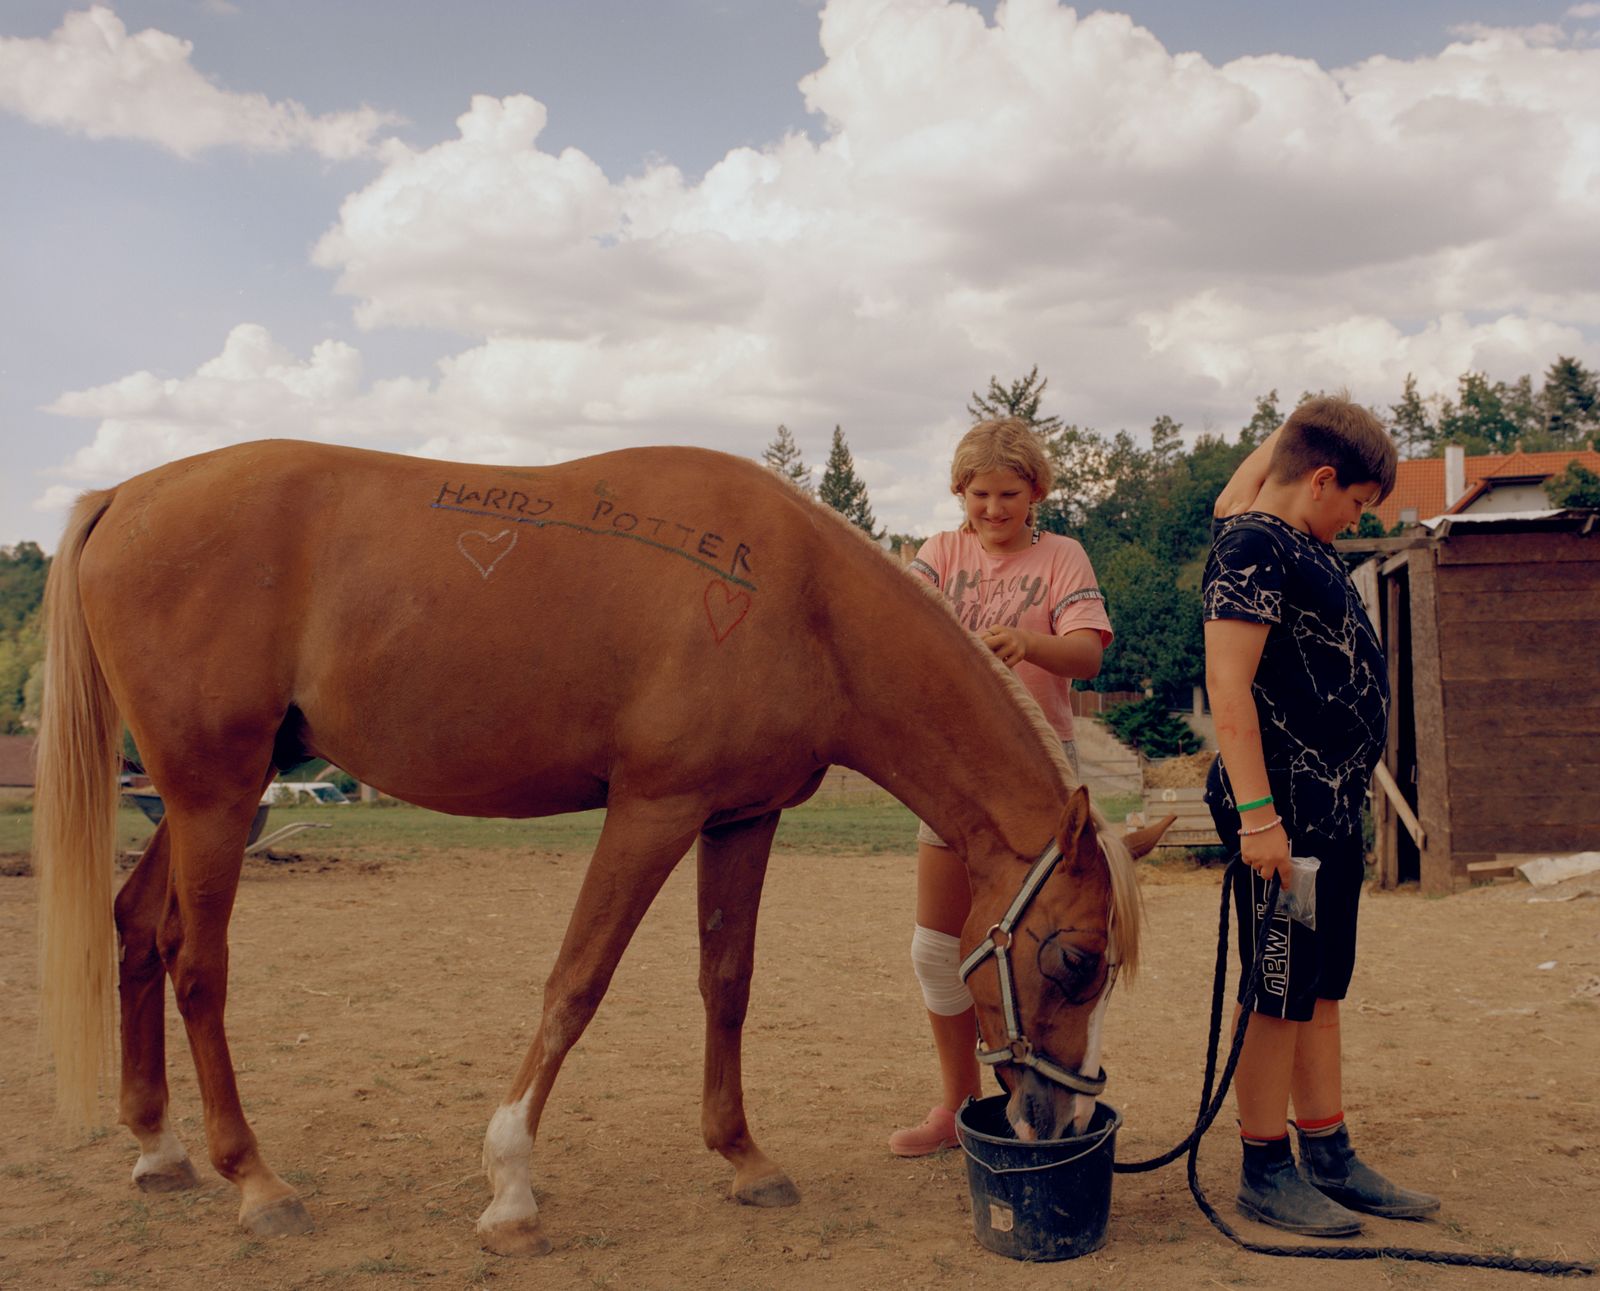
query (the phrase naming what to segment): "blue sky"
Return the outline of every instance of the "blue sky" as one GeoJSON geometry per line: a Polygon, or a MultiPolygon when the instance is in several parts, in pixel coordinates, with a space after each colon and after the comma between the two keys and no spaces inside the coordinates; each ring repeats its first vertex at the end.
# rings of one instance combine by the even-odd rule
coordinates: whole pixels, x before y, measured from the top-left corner
{"type": "Polygon", "coordinates": [[[1264,390],[1346,385],[1375,405],[1395,397],[1406,371],[1439,391],[1469,365],[1509,378],[1571,353],[1600,364],[1600,279],[1591,231],[1600,212],[1600,4],[1137,2],[1099,16],[1038,0],[974,8],[928,0],[437,3],[169,0],[87,7],[9,0],[0,19],[0,429],[0,542],[53,541],[70,494],[224,442],[280,434],[477,460],[545,462],[631,443],[691,441],[755,455],[783,420],[818,466],[834,423],[844,426],[882,522],[917,533],[949,522],[942,477],[969,390],[1038,365],[1051,378],[1052,412],[1105,430],[1142,427],[1164,412],[1197,429],[1236,430],[1264,390]]]}

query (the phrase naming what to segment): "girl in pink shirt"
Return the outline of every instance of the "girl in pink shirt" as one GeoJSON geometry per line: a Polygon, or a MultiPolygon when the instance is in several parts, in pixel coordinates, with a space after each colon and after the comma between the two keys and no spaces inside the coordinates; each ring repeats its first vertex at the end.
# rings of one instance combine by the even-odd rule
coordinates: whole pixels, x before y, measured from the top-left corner
{"type": "MultiPolygon", "coordinates": [[[[962,499],[965,519],[960,529],[937,534],[922,546],[911,568],[939,588],[957,615],[1022,681],[1062,740],[1069,763],[1077,770],[1070,702],[1071,680],[1095,676],[1113,634],[1093,569],[1080,543],[1060,535],[1041,533],[1035,524],[1035,506],[1045,495],[1054,476],[1040,442],[1024,421],[1009,417],[975,425],[958,444],[952,464],[951,490],[962,499]]],[[[941,1068],[942,1098],[920,1125],[893,1132],[888,1145],[899,1156],[921,1156],[956,1144],[954,1112],[967,1097],[980,1095],[972,997],[959,977],[959,934],[969,912],[970,895],[964,862],[923,823],[918,832],[918,887],[912,960],[927,1006],[941,1068]]]]}

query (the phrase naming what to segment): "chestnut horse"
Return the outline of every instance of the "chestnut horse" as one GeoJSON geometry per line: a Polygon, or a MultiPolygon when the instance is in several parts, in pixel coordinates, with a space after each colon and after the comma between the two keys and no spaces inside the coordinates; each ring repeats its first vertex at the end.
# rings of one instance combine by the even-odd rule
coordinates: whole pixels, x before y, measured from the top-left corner
{"type": "MultiPolygon", "coordinates": [[[[319,755],[389,795],[460,815],[526,817],[606,806],[607,816],[550,977],[534,1041],[487,1131],[483,1160],[494,1197],[478,1222],[485,1246],[506,1254],[547,1250],[530,1182],[533,1139],[561,1062],[595,1012],[634,929],[674,865],[697,842],[702,990],[706,1014],[702,1134],[734,1166],[733,1195],[754,1205],[792,1204],[798,1192],[750,1135],[741,1098],[741,1045],[760,891],[779,812],[808,798],[831,763],[859,769],[923,818],[965,858],[973,893],[967,950],[999,922],[1033,860],[1054,841],[1064,858],[1018,921],[1012,966],[1020,1043],[1071,1073],[1097,1071],[1098,1010],[1113,953],[1127,971],[1138,957],[1138,911],[1127,846],[1101,835],[1036,705],[926,588],[829,511],[750,461],[685,447],[628,450],[540,469],[463,465],[299,442],[269,440],[181,460],[78,500],[52,567],[47,596],[48,663],[34,835],[40,882],[42,1005],[64,1110],[88,1118],[112,1029],[114,971],[121,1019],[120,1117],[142,1149],[132,1176],[146,1190],[191,1186],[196,1176],[169,1117],[164,1048],[164,979],[170,976],[197,1070],[210,1160],[241,1192],[240,1222],[255,1235],[305,1231],[311,1222],[295,1191],[269,1167],[243,1114],[224,1028],[230,920],[249,823],[275,770],[319,755]],[[112,901],[115,769],[125,721],[167,810],[134,871],[112,901]]],[[[1018,1131],[1047,1138],[1084,1112],[1087,1096],[1019,1066],[1008,1070],[1018,1131]]],[[[972,981],[987,1042],[1007,1045],[997,974],[980,968],[972,981]]]]}

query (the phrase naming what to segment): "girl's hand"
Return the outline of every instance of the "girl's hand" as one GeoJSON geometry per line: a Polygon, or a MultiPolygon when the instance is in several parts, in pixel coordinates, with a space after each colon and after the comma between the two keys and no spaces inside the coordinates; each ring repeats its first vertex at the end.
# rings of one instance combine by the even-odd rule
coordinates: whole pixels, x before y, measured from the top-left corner
{"type": "Polygon", "coordinates": [[[1263,833],[1240,837],[1241,860],[1268,881],[1274,873],[1278,874],[1282,888],[1286,890],[1292,882],[1291,847],[1287,834],[1281,824],[1263,833]]]}
{"type": "Polygon", "coordinates": [[[1027,656],[1026,633],[1019,629],[1002,626],[991,626],[982,631],[980,640],[1008,667],[1013,668],[1027,656]]]}

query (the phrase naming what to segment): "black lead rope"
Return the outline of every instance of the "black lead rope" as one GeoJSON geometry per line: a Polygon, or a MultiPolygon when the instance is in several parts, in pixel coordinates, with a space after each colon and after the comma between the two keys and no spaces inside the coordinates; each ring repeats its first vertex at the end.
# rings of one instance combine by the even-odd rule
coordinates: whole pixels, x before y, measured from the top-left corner
{"type": "MultiPolygon", "coordinates": [[[[1582,1277],[1595,1275],[1595,1265],[1574,1261],[1497,1256],[1385,1246],[1263,1244],[1242,1239],[1210,1205],[1199,1183],[1197,1164],[1200,1143],[1223,1104],[1237,1064],[1262,975],[1265,938],[1254,957],[1243,998],[1244,1004],[1218,1087],[1213,1095],[1227,965],[1230,899],[1233,886],[1243,880],[1244,864],[1237,858],[1230,863],[1223,884],[1205,1071],[1196,1123],[1190,1133],[1169,1151],[1143,1161],[1113,1164],[1118,1173],[1142,1173],[1162,1167],[1187,1152],[1187,1179],[1196,1204],[1211,1224],[1236,1245],[1255,1254],[1289,1258],[1348,1260],[1382,1259],[1502,1270],[1550,1276],[1582,1277]]],[[[1276,915],[1281,883],[1275,874],[1269,885],[1264,925],[1269,926],[1276,915]]]]}

